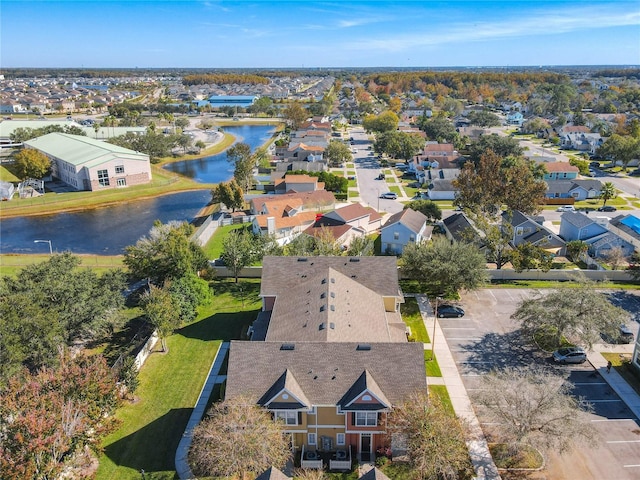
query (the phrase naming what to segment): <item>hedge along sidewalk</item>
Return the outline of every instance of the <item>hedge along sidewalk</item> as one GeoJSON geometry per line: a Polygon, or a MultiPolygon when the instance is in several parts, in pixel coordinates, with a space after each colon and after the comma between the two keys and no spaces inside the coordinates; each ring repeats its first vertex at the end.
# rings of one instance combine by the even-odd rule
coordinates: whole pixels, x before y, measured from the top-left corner
{"type": "Polygon", "coordinates": [[[470,458],[475,470],[477,479],[501,479],[500,475],[490,453],[486,439],[478,421],[448,345],[426,295],[416,294],[415,296],[427,331],[435,332],[431,347],[438,360],[444,384],[447,388],[455,414],[469,423],[470,429],[467,442],[470,458]]]}

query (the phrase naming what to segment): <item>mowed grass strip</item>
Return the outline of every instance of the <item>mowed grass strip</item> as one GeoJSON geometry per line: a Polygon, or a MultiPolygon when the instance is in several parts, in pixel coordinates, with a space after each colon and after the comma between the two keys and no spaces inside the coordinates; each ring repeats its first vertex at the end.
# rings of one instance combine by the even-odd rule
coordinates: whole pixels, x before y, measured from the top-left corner
{"type": "Polygon", "coordinates": [[[201,311],[196,321],[182,328],[167,339],[169,353],[152,353],[140,372],[140,386],[136,392],[137,402],[126,404],[119,409],[116,415],[122,422],[121,427],[105,439],[96,479],[103,480],[140,479],[141,470],[145,471],[147,479],[172,479],[175,475],[175,452],[221,341],[241,338],[248,326],[255,318],[260,307],[259,293],[259,282],[242,280],[242,287],[231,282],[223,281],[211,283],[215,293],[213,304],[201,311]]]}
{"type": "MultiPolygon", "coordinates": [[[[39,263],[49,260],[52,257],[48,254],[4,254],[0,255],[0,276],[16,276],[22,268],[32,264],[39,263]]],[[[73,254],[81,260],[80,268],[89,268],[98,274],[101,274],[106,271],[117,268],[124,268],[123,260],[125,256],[119,255],[110,256],[92,255],[83,255],[73,254]]],[[[43,250],[47,250],[48,246],[44,243],[43,250]]]]}
{"type": "Polygon", "coordinates": [[[405,324],[410,328],[411,332],[410,338],[417,342],[430,343],[429,337],[420,312],[416,299],[412,297],[407,297],[400,308],[402,318],[405,324]]]}

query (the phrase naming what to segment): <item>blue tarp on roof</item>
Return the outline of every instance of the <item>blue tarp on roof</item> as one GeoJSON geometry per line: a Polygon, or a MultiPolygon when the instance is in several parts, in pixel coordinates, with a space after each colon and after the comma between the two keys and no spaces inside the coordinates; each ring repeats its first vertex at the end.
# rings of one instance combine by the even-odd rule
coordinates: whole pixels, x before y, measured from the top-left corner
{"type": "Polygon", "coordinates": [[[636,217],[632,215],[630,215],[619,222],[630,228],[634,231],[640,235],[640,218],[636,217]]]}

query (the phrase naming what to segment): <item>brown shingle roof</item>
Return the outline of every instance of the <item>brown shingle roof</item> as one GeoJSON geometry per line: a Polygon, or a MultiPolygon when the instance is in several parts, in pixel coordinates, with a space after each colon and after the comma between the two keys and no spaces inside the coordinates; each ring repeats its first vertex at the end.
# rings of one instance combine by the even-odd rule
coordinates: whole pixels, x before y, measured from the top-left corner
{"type": "Polygon", "coordinates": [[[546,168],[547,172],[551,173],[560,172],[579,172],[578,167],[571,165],[567,162],[549,162],[543,164],[546,168]]]}
{"type": "Polygon", "coordinates": [[[426,388],[423,343],[372,343],[360,348],[358,343],[302,342],[292,343],[293,349],[281,349],[283,342],[254,342],[232,341],[230,347],[226,394],[227,399],[239,396],[247,396],[256,403],[278,380],[287,369],[291,371],[300,387],[312,405],[338,405],[340,401],[358,380],[364,372],[368,371],[380,390],[392,404],[396,404],[413,391],[426,388]]]}
{"type": "Polygon", "coordinates": [[[335,210],[335,213],[346,222],[349,222],[362,217],[369,215],[369,222],[375,221],[381,218],[381,215],[372,208],[367,206],[366,207],[358,203],[353,203],[348,205],[341,207],[335,210]]]}
{"type": "Polygon", "coordinates": [[[258,476],[255,480],[292,480],[281,471],[275,467],[270,467],[270,468],[258,476]]]}
{"type": "Polygon", "coordinates": [[[425,224],[427,217],[423,214],[410,208],[407,208],[390,216],[385,224],[383,229],[396,223],[401,223],[412,231],[418,234],[425,224]]]}

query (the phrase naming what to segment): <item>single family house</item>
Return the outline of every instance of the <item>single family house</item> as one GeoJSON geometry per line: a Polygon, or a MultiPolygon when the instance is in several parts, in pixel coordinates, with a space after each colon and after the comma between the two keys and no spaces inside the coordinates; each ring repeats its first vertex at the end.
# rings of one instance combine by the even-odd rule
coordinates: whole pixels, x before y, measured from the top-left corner
{"type": "Polygon", "coordinates": [[[427,217],[420,212],[407,208],[390,216],[381,230],[381,252],[396,255],[402,253],[405,246],[410,243],[420,243],[422,240],[430,240],[433,227],[426,224],[427,217]]]}

